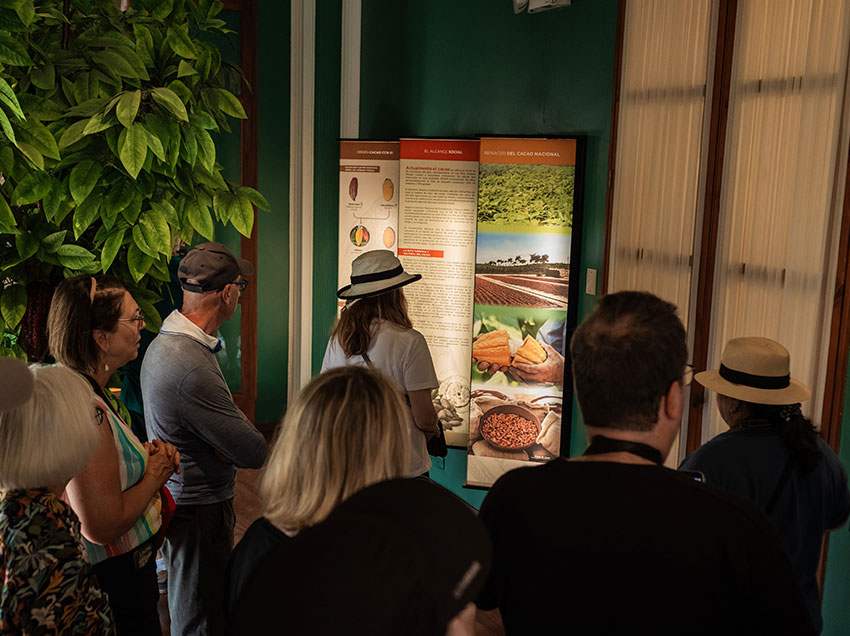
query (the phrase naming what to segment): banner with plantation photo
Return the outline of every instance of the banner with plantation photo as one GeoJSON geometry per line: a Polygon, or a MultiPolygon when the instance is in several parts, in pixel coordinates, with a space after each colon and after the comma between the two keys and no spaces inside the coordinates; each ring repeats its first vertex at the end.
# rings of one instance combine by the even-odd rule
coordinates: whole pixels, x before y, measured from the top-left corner
{"type": "Polygon", "coordinates": [[[344,140],[340,142],[339,175],[339,237],[338,288],[349,284],[352,260],[362,253],[376,249],[388,249],[397,252],[399,185],[399,141],[372,141],[344,140]]]}
{"type": "Polygon", "coordinates": [[[564,396],[573,217],[576,174],[576,139],[490,138],[481,140],[478,188],[477,233],[472,339],[467,485],[488,487],[509,469],[542,463],[561,455],[561,438],[570,434],[562,424],[562,413],[570,408],[564,396]]]}

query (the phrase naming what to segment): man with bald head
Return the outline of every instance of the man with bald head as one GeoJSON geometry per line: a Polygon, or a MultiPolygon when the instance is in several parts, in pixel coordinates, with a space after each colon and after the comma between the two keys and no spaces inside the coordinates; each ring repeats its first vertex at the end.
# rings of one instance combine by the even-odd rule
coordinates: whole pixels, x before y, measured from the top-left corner
{"type": "Polygon", "coordinates": [[[172,635],[224,634],[224,585],[227,562],[232,548],[234,523],[233,497],[236,468],[259,468],[265,460],[267,449],[265,439],[235,404],[214,354],[222,348],[216,332],[233,315],[253,268],[249,262],[235,257],[223,244],[207,243],[196,246],[182,259],[177,273],[183,290],[183,306],[169,315],[145,355],[140,375],[149,437],[172,443],[181,453],[181,472],[167,482],[178,507],[167,533],[164,549],[168,567],[168,596],[172,635]]]}

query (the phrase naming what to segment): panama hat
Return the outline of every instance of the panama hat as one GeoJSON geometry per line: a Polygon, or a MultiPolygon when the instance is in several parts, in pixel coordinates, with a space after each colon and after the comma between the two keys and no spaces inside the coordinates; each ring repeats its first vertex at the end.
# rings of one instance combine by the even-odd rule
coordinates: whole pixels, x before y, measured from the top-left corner
{"type": "Polygon", "coordinates": [[[351,284],[337,290],[337,296],[341,299],[356,299],[376,295],[394,289],[399,288],[421,279],[421,275],[407,273],[396,256],[390,250],[373,250],[359,255],[352,263],[351,284]]]}
{"type": "Polygon", "coordinates": [[[806,401],[811,398],[811,391],[804,384],[790,377],[790,354],[781,344],[768,338],[756,337],[743,337],[730,340],[724,348],[719,369],[701,372],[695,375],[695,380],[705,387],[722,395],[756,404],[779,405],[793,404],[806,401]]]}

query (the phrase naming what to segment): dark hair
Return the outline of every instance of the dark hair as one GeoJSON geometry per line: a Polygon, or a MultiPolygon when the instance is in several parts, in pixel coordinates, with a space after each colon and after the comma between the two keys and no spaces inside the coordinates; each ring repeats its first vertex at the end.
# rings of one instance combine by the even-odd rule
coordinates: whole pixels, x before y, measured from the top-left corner
{"type": "Polygon", "coordinates": [[[572,365],[576,392],[585,422],[591,426],[643,431],[651,430],[656,422],[661,398],[667,393],[672,382],[682,379],[687,359],[686,333],[675,306],[651,294],[642,292],[621,292],[604,296],[597,308],[576,331],[571,342],[572,365]]]}
{"type": "Polygon", "coordinates": [[[97,276],[95,296],[91,299],[92,276],[77,276],[63,281],[55,290],[48,315],[47,328],[50,353],[57,361],[81,373],[92,374],[96,369],[99,352],[93,336],[94,329],[110,332],[115,329],[120,318],[125,286],[117,279],[97,276]]]}
{"type": "Polygon", "coordinates": [[[405,298],[402,289],[394,289],[378,295],[362,298],[350,303],[345,306],[333,331],[332,338],[336,338],[346,356],[361,355],[368,351],[373,333],[374,321],[382,319],[407,329],[412,328],[412,324],[408,316],[405,298]]]}
{"type": "Polygon", "coordinates": [[[803,473],[808,473],[816,467],[822,456],[822,452],[818,443],[818,434],[810,420],[803,415],[800,404],[784,405],[768,405],[736,400],[741,410],[741,419],[745,425],[762,422],[775,426],[780,433],[784,444],[803,473]]]}

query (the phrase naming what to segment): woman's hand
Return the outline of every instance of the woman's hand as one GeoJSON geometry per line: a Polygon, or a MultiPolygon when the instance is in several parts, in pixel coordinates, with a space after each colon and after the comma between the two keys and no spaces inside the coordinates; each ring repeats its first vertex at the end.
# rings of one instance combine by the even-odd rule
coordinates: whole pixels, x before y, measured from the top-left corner
{"type": "Polygon", "coordinates": [[[155,439],[150,442],[145,442],[145,447],[149,454],[150,455],[162,452],[171,460],[174,466],[174,472],[179,473],[180,471],[180,453],[174,445],[157,439],[155,439]]]}
{"type": "Polygon", "coordinates": [[[145,478],[153,481],[157,484],[157,488],[161,488],[167,481],[175,471],[179,465],[179,452],[177,455],[177,464],[175,464],[174,457],[169,455],[164,449],[157,449],[154,446],[154,451],[149,453],[148,460],[145,472],[145,478]]]}

